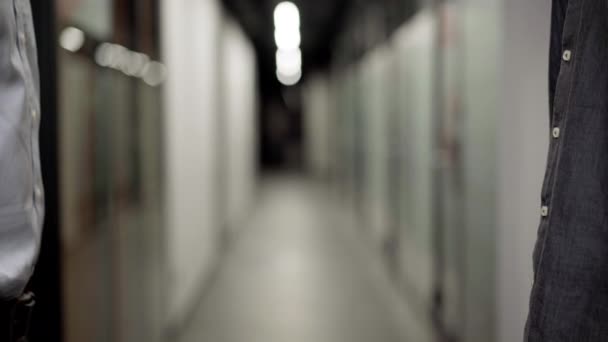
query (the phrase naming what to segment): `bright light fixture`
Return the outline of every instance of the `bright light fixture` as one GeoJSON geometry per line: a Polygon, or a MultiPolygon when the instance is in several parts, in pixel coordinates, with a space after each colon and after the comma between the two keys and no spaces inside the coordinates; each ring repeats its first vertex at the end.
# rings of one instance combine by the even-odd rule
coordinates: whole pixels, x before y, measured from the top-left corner
{"type": "Polygon", "coordinates": [[[282,74],[278,69],[277,72],[277,78],[281,84],[285,85],[286,86],[292,86],[298,83],[300,80],[302,76],[302,72],[303,71],[299,70],[294,74],[290,75],[282,74]]]}
{"type": "Polygon", "coordinates": [[[274,18],[275,28],[278,30],[290,30],[299,29],[300,25],[300,14],[297,6],[291,2],[287,1],[279,3],[275,8],[274,13],[274,18]]]}
{"type": "Polygon", "coordinates": [[[143,77],[147,70],[146,70],[150,63],[150,58],[146,55],[142,53],[134,52],[130,52],[129,57],[122,71],[126,74],[130,76],[143,77]]]}
{"type": "Polygon", "coordinates": [[[281,74],[286,75],[294,75],[301,71],[302,65],[302,55],[300,49],[293,50],[278,50],[276,54],[276,63],[277,69],[281,74]]]}
{"type": "Polygon", "coordinates": [[[61,47],[71,52],[76,52],[82,48],[85,42],[85,33],[81,30],[77,28],[73,27],[67,27],[61,32],[59,42],[61,47]]]}
{"type": "Polygon", "coordinates": [[[159,62],[152,61],[147,64],[145,74],[143,77],[145,83],[151,86],[158,86],[166,80],[167,76],[167,69],[165,65],[159,62]]]}
{"type": "Polygon", "coordinates": [[[301,42],[301,36],[299,30],[283,30],[275,29],[275,41],[277,46],[279,50],[290,50],[299,49],[301,42]]]}
{"type": "Polygon", "coordinates": [[[95,60],[97,64],[103,67],[107,67],[124,73],[125,75],[139,78],[147,84],[151,86],[158,86],[165,82],[168,73],[167,68],[163,63],[151,60],[149,56],[143,53],[132,51],[118,44],[102,43],[97,48],[95,52],[95,60]]]}
{"type": "Polygon", "coordinates": [[[302,54],[300,48],[301,41],[300,24],[300,14],[296,4],[286,1],[278,4],[274,11],[274,17],[275,31],[274,35],[276,44],[278,48],[276,55],[277,77],[280,82],[287,86],[295,85],[302,78],[302,54]]]}

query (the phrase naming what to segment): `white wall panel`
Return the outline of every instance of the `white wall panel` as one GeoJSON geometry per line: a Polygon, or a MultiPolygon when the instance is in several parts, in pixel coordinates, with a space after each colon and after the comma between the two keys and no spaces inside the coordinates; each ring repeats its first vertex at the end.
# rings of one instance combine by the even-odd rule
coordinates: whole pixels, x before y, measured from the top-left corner
{"type": "Polygon", "coordinates": [[[408,295],[416,297],[426,305],[430,305],[433,255],[431,221],[432,209],[432,135],[433,98],[432,90],[434,54],[433,50],[436,31],[436,19],[429,10],[419,14],[399,30],[392,39],[400,61],[399,68],[401,83],[400,87],[403,134],[403,194],[401,207],[403,215],[402,222],[402,239],[401,256],[403,273],[407,282],[415,292],[408,295]]]}
{"type": "Polygon", "coordinates": [[[224,129],[224,146],[227,151],[223,154],[224,164],[223,175],[225,188],[225,208],[227,216],[227,226],[231,229],[238,227],[247,216],[255,194],[257,171],[256,167],[257,155],[257,97],[256,58],[252,45],[235,22],[227,20],[223,26],[222,39],[222,118],[224,129]]]}
{"type": "Polygon", "coordinates": [[[364,100],[362,104],[363,116],[365,158],[364,173],[366,177],[364,195],[366,207],[367,221],[374,239],[380,247],[387,236],[389,226],[388,179],[389,174],[388,169],[389,164],[388,137],[389,109],[388,98],[388,71],[391,51],[389,47],[383,46],[370,53],[361,65],[362,77],[362,84],[360,96],[364,100]]]}
{"type": "Polygon", "coordinates": [[[539,222],[540,195],[549,139],[548,76],[548,59],[551,0],[536,1],[509,0],[503,2],[504,40],[502,74],[503,72],[501,109],[498,121],[497,134],[499,141],[498,173],[500,181],[498,185],[498,271],[497,278],[498,314],[497,341],[506,342],[521,340],[527,315],[532,279],[532,252],[539,222]]]}
{"type": "Polygon", "coordinates": [[[303,93],[304,99],[303,104],[305,131],[305,151],[308,169],[316,176],[323,177],[328,175],[330,164],[330,136],[332,133],[332,129],[331,125],[334,114],[331,109],[331,102],[328,78],[321,74],[318,74],[309,76],[303,93]]]}
{"type": "Polygon", "coordinates": [[[464,135],[465,229],[465,287],[465,315],[464,340],[472,342],[485,342],[494,340],[495,323],[495,303],[496,235],[497,153],[496,124],[499,113],[498,101],[500,97],[499,89],[501,52],[503,51],[501,36],[500,0],[483,1],[471,0],[462,4],[462,30],[464,37],[464,66],[465,73],[463,82],[465,110],[464,135]]]}
{"type": "Polygon", "coordinates": [[[217,166],[218,158],[217,143],[219,96],[218,88],[220,11],[218,3],[213,0],[173,0],[162,1],[163,53],[169,72],[164,90],[165,94],[166,178],[167,237],[169,266],[169,321],[173,323],[181,321],[189,307],[195,299],[210,270],[217,252],[220,221],[217,216],[218,210],[217,166]]]}

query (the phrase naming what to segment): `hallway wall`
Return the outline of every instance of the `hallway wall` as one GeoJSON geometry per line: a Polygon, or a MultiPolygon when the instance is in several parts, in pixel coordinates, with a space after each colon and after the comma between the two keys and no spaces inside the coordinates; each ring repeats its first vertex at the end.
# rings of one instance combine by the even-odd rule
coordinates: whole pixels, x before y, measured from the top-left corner
{"type": "Polygon", "coordinates": [[[162,2],[164,59],[170,72],[165,89],[165,123],[166,159],[165,163],[166,185],[168,261],[169,321],[181,321],[189,302],[194,301],[200,286],[208,275],[218,251],[220,232],[219,204],[216,199],[218,192],[215,181],[218,177],[216,166],[220,160],[216,143],[218,128],[217,113],[219,109],[217,85],[218,81],[220,12],[217,2],[210,0],[200,1],[185,0],[181,1],[166,1],[162,2]],[[197,40],[191,39],[196,32],[197,40]]]}
{"type": "Polygon", "coordinates": [[[532,279],[532,260],[531,255],[539,223],[540,195],[549,141],[549,137],[548,56],[550,25],[551,1],[547,0],[537,1],[511,0],[503,2],[504,12],[503,18],[505,29],[504,33],[502,95],[496,134],[500,143],[499,155],[498,214],[498,242],[499,269],[497,281],[498,305],[498,342],[508,342],[521,339],[521,331],[527,315],[532,279]]]}
{"type": "MultiPolygon", "coordinates": [[[[45,146],[50,150],[56,148],[59,156],[57,168],[59,179],[57,204],[59,218],[61,245],[62,306],[54,308],[62,312],[64,342],[95,341],[159,341],[163,338],[165,302],[164,280],[165,262],[163,211],[162,133],[161,88],[149,81],[145,67],[162,63],[147,64],[141,61],[159,61],[156,7],[152,0],[137,0],[137,12],[134,6],[123,6],[125,2],[89,0],[77,1],[59,0],[53,2],[57,11],[57,34],[43,44],[57,44],[57,84],[53,86],[58,95],[57,146],[45,146]],[[127,24],[128,18],[136,14],[140,20],[127,24]],[[130,64],[135,51],[139,63],[130,64]]],[[[40,306],[49,306],[48,298],[41,298],[40,306]]]]}
{"type": "MultiPolygon", "coordinates": [[[[535,2],[496,0],[468,0],[460,2],[449,2],[437,7],[423,7],[387,39],[382,40],[383,32],[375,33],[381,42],[353,62],[337,61],[322,81],[317,74],[306,87],[330,89],[330,95],[308,91],[305,103],[310,109],[305,118],[309,127],[329,126],[320,131],[329,131],[332,138],[324,141],[315,133],[308,134],[309,153],[313,162],[317,151],[331,151],[333,185],[343,191],[343,200],[355,209],[359,223],[379,253],[385,257],[388,272],[394,275],[394,285],[401,291],[408,306],[415,307],[422,318],[439,307],[436,333],[469,342],[512,341],[522,339],[532,275],[531,256],[539,218],[538,203],[547,147],[547,66],[550,1],[535,2]],[[326,119],[311,112],[314,108],[334,108],[326,119]],[[442,297],[441,306],[434,299],[434,288],[442,297]]],[[[345,55],[351,45],[357,47],[360,28],[346,29],[344,44],[335,55],[345,55]]],[[[356,15],[356,23],[377,15],[370,12],[356,15]]],[[[374,31],[365,38],[374,42],[374,31]]]]}
{"type": "Polygon", "coordinates": [[[162,1],[164,56],[170,73],[165,90],[166,185],[166,203],[167,207],[166,236],[168,255],[168,320],[173,327],[177,327],[186,319],[213,271],[227,233],[226,227],[241,218],[248,209],[255,186],[255,142],[253,138],[255,106],[255,58],[247,39],[232,22],[228,22],[218,2],[211,0],[162,1]]]}
{"type": "Polygon", "coordinates": [[[232,232],[242,225],[253,204],[257,183],[257,130],[258,124],[257,119],[259,100],[258,95],[255,52],[252,45],[236,22],[230,19],[225,19],[222,26],[221,69],[222,67],[221,92],[222,110],[223,142],[225,149],[222,165],[225,193],[224,199],[225,203],[226,227],[232,232]]]}
{"type": "Polygon", "coordinates": [[[502,55],[504,48],[501,0],[480,1],[476,0],[463,1],[462,6],[453,5],[455,28],[463,35],[460,41],[462,57],[460,65],[464,70],[459,81],[464,88],[461,94],[463,116],[461,126],[462,159],[464,212],[462,219],[461,233],[465,236],[459,241],[462,258],[462,264],[460,277],[464,319],[460,321],[463,326],[460,330],[464,340],[473,342],[494,341],[496,332],[497,298],[495,278],[498,272],[496,249],[500,241],[496,239],[498,230],[497,219],[498,174],[497,151],[499,144],[497,137],[497,121],[499,117],[502,75],[501,71],[502,55]]]}
{"type": "Polygon", "coordinates": [[[329,97],[331,93],[329,88],[330,84],[323,73],[319,73],[314,75],[309,76],[308,81],[303,91],[303,105],[305,129],[305,137],[304,141],[306,145],[306,167],[314,175],[324,178],[328,176],[331,161],[330,142],[331,137],[330,122],[333,111],[329,97]]]}

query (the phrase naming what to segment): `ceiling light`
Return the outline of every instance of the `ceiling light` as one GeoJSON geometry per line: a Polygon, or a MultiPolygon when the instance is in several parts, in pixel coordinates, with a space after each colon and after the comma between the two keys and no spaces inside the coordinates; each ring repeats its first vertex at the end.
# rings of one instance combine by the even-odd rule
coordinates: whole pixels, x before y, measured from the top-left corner
{"type": "Polygon", "coordinates": [[[298,83],[300,80],[302,76],[302,71],[298,70],[295,74],[291,75],[286,75],[277,70],[277,78],[281,84],[288,86],[292,86],[298,83]]]}
{"type": "Polygon", "coordinates": [[[144,82],[151,86],[157,86],[161,84],[166,80],[167,76],[167,69],[165,65],[159,62],[152,61],[147,64],[145,74],[143,78],[144,82]]]}
{"type": "Polygon", "coordinates": [[[61,33],[59,42],[61,47],[71,52],[76,52],[82,48],[84,44],[85,40],[85,33],[81,30],[77,28],[73,27],[66,27],[61,33]]]}
{"type": "Polygon", "coordinates": [[[287,1],[278,4],[274,11],[274,18],[275,28],[281,30],[299,29],[300,25],[300,14],[297,6],[291,2],[287,1]]]}
{"type": "Polygon", "coordinates": [[[276,63],[277,69],[281,74],[286,75],[293,75],[297,73],[301,70],[302,66],[302,55],[300,49],[296,49],[294,50],[278,50],[276,54],[276,63]]]}
{"type": "Polygon", "coordinates": [[[301,43],[301,36],[299,30],[281,30],[277,29],[275,32],[275,41],[277,46],[279,50],[294,50],[299,48],[301,43]]]}

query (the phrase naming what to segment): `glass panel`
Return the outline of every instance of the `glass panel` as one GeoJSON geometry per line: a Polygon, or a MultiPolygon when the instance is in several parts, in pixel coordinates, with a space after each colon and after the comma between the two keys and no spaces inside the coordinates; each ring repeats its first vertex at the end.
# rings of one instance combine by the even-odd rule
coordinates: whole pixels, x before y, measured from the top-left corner
{"type": "Polygon", "coordinates": [[[140,70],[156,58],[155,5],[151,0],[127,1],[92,0],[86,1],[58,0],[57,4],[60,17],[58,21],[59,65],[60,127],[62,234],[65,322],[66,341],[160,341],[163,315],[163,278],[164,272],[162,240],[162,149],[160,88],[144,83],[144,75],[124,68],[126,56],[132,58],[137,51],[141,60],[140,70]],[[112,62],[102,60],[100,56],[109,43],[113,44],[112,62]],[[127,21],[137,8],[138,22],[127,21]]]}
{"type": "Polygon", "coordinates": [[[438,139],[440,151],[441,169],[439,177],[441,204],[439,236],[442,240],[438,257],[442,257],[442,285],[444,310],[442,319],[448,334],[458,336],[462,335],[461,330],[464,326],[464,277],[466,271],[464,261],[464,250],[466,246],[464,226],[465,195],[464,190],[463,140],[464,117],[462,84],[463,80],[462,65],[462,46],[458,7],[453,3],[446,3],[439,9],[438,14],[441,21],[441,36],[438,48],[440,66],[438,70],[441,80],[439,91],[439,110],[440,118],[438,139]]]}

